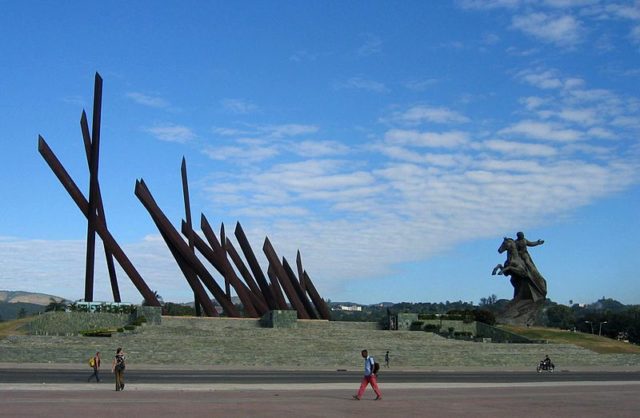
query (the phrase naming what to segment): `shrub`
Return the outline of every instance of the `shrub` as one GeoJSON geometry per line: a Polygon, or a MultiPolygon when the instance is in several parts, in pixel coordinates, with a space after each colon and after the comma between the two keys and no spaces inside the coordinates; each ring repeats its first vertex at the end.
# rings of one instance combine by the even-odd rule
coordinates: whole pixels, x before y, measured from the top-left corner
{"type": "Polygon", "coordinates": [[[490,325],[495,325],[496,321],[495,315],[493,312],[486,310],[477,310],[475,311],[474,312],[474,317],[476,321],[484,323],[490,325]]]}
{"type": "Polygon", "coordinates": [[[441,327],[439,325],[433,324],[426,324],[423,329],[426,332],[430,332],[437,333],[439,332],[441,327]]]}
{"type": "Polygon", "coordinates": [[[423,321],[413,321],[410,326],[410,330],[415,331],[421,330],[424,323],[423,321]]]}

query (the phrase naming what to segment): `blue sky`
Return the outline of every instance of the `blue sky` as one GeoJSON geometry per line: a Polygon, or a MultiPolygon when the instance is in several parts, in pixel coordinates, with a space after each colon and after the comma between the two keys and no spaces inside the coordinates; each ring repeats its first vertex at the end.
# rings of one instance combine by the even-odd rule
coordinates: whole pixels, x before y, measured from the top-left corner
{"type": "MultiPolygon", "coordinates": [[[[214,226],[224,222],[229,232],[239,220],[264,265],[261,245],[267,234],[280,255],[294,263],[297,249],[322,296],[335,301],[380,302],[464,300],[476,303],[484,296],[512,297],[509,280],[489,273],[506,258],[496,252],[503,238],[522,229],[530,240],[545,239],[545,245],[529,250],[549,286],[549,298],[558,302],[591,302],[603,296],[640,304],[638,272],[640,180],[640,2],[628,1],[564,0],[532,1],[525,0],[430,2],[335,1],[133,2],[0,1],[0,194],[0,289],[37,291],[77,299],[83,298],[86,222],[37,151],[37,136],[42,135],[82,189],[88,194],[88,173],[79,125],[82,108],[91,116],[94,73],[98,71],[104,80],[99,176],[109,228],[148,283],[168,301],[189,301],[193,295],[143,206],[133,194],[135,179],[143,178],[174,226],[184,217],[179,164],[186,156],[194,220],[203,212],[214,226]]],[[[98,239],[95,299],[108,300],[111,294],[98,239]]],[[[136,303],[142,298],[119,269],[122,298],[136,303]]]]}

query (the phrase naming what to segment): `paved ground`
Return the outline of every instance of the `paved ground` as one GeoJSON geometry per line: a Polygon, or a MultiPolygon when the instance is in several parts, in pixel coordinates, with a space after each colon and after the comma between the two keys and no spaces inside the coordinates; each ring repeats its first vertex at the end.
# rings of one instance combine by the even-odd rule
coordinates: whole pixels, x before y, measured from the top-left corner
{"type": "Polygon", "coordinates": [[[394,385],[381,385],[384,397],[382,401],[373,401],[373,393],[369,390],[362,401],[351,400],[357,385],[288,385],[252,387],[220,387],[215,385],[175,386],[128,385],[124,392],[114,392],[110,385],[51,385],[47,388],[40,388],[36,385],[0,387],[1,417],[72,417],[76,416],[113,417],[133,416],[138,417],[359,417],[504,417],[516,415],[520,418],[541,417],[637,417],[640,404],[638,397],[640,382],[573,382],[553,385],[529,384],[480,384],[462,385],[458,384],[394,385]]]}

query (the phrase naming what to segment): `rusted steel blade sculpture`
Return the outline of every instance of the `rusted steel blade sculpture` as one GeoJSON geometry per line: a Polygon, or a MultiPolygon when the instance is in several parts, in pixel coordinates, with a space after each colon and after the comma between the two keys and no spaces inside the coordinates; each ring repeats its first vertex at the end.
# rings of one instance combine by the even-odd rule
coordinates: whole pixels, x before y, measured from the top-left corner
{"type": "Polygon", "coordinates": [[[291,267],[287,261],[286,258],[282,257],[282,263],[284,270],[293,286],[296,293],[300,299],[309,315],[311,319],[318,319],[319,317],[316,312],[312,304],[307,297],[306,293],[302,288],[296,276],[291,267]]]}
{"type": "Polygon", "coordinates": [[[305,281],[304,274],[304,270],[302,266],[300,251],[298,249],[296,256],[296,263],[299,281],[300,283],[300,287],[301,287],[303,291],[307,291],[305,281]]]}
{"type": "MultiPolygon", "coordinates": [[[[105,224],[98,218],[95,223],[96,232],[100,235],[104,245],[115,258],[149,306],[161,306],[155,295],[149,288],[141,276],[108,230],[105,224]]],[[[38,145],[38,150],[58,179],[86,218],[95,217],[95,213],[89,212],[89,203],[48,145],[42,136],[39,136],[38,145]]]]}
{"type": "MultiPolygon", "coordinates": [[[[225,267],[224,262],[221,258],[201,237],[194,233],[194,242],[196,248],[205,258],[223,277],[228,274],[228,269],[233,267],[225,267]]],[[[244,292],[248,293],[253,305],[260,315],[267,313],[269,309],[260,294],[256,294],[248,288],[238,279],[239,283],[243,288],[244,292]]],[[[187,228],[186,222],[182,221],[182,230],[183,234],[186,234],[187,228]]],[[[231,300],[229,295],[227,298],[231,300]]],[[[235,275],[235,272],[230,273],[235,275]]]]}
{"type": "Polygon", "coordinates": [[[277,304],[277,309],[286,310],[290,308],[287,303],[281,288],[278,281],[274,268],[270,264],[267,271],[267,273],[269,278],[271,282],[270,284],[270,288],[275,296],[277,304]]]}
{"type": "MultiPolygon", "coordinates": [[[[188,184],[187,177],[186,160],[183,155],[181,167],[181,173],[183,193],[185,212],[186,222],[188,226],[188,233],[187,235],[189,247],[193,253],[195,251],[193,237],[194,233],[192,227],[192,222],[190,204],[188,184]]],[[[194,305],[196,313],[196,316],[201,316],[201,306],[198,300],[198,298],[194,291],[194,305]]]]}
{"type": "Polygon", "coordinates": [[[229,270],[238,280],[243,286],[246,291],[250,296],[256,309],[260,315],[267,313],[269,309],[259,288],[255,283],[252,276],[248,274],[248,281],[241,272],[241,277],[245,280],[244,284],[237,275],[233,267],[234,264],[228,259],[227,243],[231,241],[226,237],[224,223],[221,223],[220,244],[221,245],[220,252],[220,257],[222,258],[227,270],[229,270]]]}
{"type": "MultiPolygon", "coordinates": [[[[244,308],[246,315],[250,317],[257,317],[262,316],[257,313],[252,300],[249,289],[240,281],[230,264],[223,249],[204,214],[201,214],[201,229],[208,241],[222,268],[224,276],[234,288],[244,308]]],[[[262,314],[266,313],[266,310],[263,310],[262,314]]]]}
{"type": "MultiPolygon", "coordinates": [[[[222,307],[227,316],[232,317],[240,317],[239,312],[227,297],[211,275],[202,263],[190,249],[162,211],[160,209],[143,180],[137,180],[135,188],[135,194],[145,207],[160,230],[169,241],[167,244],[173,247],[185,262],[192,268],[222,307]]],[[[199,295],[201,302],[204,298],[199,295]]]]}
{"type": "MultiPolygon", "coordinates": [[[[322,317],[328,318],[327,308],[315,289],[302,265],[299,251],[297,257],[298,278],[284,258],[280,261],[267,237],[263,249],[269,262],[268,276],[270,281],[266,278],[239,222],[236,226],[235,234],[247,264],[248,268],[225,233],[224,224],[221,225],[219,242],[205,216],[201,215],[201,228],[208,243],[193,231],[185,157],[182,158],[181,174],[186,221],[182,221],[182,231],[186,238],[187,243],[173,226],[157,204],[143,180],[136,181],[135,194],[147,210],[194,293],[196,315],[200,316],[202,308],[207,316],[219,316],[216,307],[206,292],[207,288],[229,317],[241,316],[231,300],[232,287],[240,299],[246,316],[258,317],[274,309],[289,309],[289,303],[297,312],[299,318],[306,319],[322,317]],[[226,293],[218,284],[195,253],[196,248],[224,278],[226,293]]],[[[157,296],[152,292],[121,248],[109,232],[98,178],[99,168],[101,113],[103,79],[96,72],[95,76],[92,126],[90,131],[86,113],[83,109],[80,122],[86,157],[89,170],[89,191],[87,200],[41,135],[37,145],[40,153],[87,220],[87,236],[85,282],[85,301],[93,302],[96,232],[103,241],[114,301],[121,302],[114,261],[117,261],[150,306],[160,306],[157,296]]]]}
{"type": "Polygon", "coordinates": [[[245,264],[237,251],[233,245],[230,239],[227,238],[225,243],[224,248],[231,259],[247,285],[248,285],[252,293],[258,297],[263,305],[268,308],[266,301],[262,292],[260,288],[255,281],[249,270],[245,264]]]}
{"type": "MultiPolygon", "coordinates": [[[[113,256],[106,246],[103,246],[113,295],[114,301],[119,303],[121,300],[113,256]]],[[[80,123],[87,160],[90,169],[91,162],[92,143],[85,111],[82,112],[80,123]]],[[[96,191],[96,210],[97,216],[103,224],[107,227],[106,216],[104,209],[99,182],[96,191]]]]}
{"type": "Polygon", "coordinates": [[[317,311],[321,318],[326,320],[330,320],[330,310],[326,303],[317,291],[312,281],[305,270],[303,269],[300,251],[297,252],[296,261],[297,265],[301,284],[304,283],[304,289],[309,295],[317,311]]]}
{"type": "Polygon", "coordinates": [[[96,219],[98,178],[99,158],[100,132],[102,92],[102,79],[97,72],[95,76],[92,131],[92,136],[89,166],[90,177],[89,186],[89,212],[87,230],[86,255],[85,294],[84,300],[88,302],[93,302],[94,269],[95,255],[95,225],[96,219]]]}
{"type": "Polygon", "coordinates": [[[263,250],[273,270],[287,297],[287,298],[298,314],[298,319],[310,319],[311,317],[307,311],[294,286],[284,269],[267,236],[263,246],[263,250]]]}
{"type": "MultiPolygon", "coordinates": [[[[220,230],[220,245],[221,245],[223,249],[226,241],[226,236],[224,228],[224,224],[222,222],[220,230]]],[[[231,297],[230,280],[225,277],[225,290],[228,296],[231,297]]]]}
{"type": "Polygon", "coordinates": [[[170,239],[161,229],[161,235],[165,241],[169,249],[186,279],[194,294],[195,298],[195,302],[201,306],[207,316],[216,317],[219,315],[214,305],[209,298],[195,272],[184,258],[180,254],[172,244],[170,239]]]}
{"type": "Polygon", "coordinates": [[[263,273],[255,255],[243,230],[239,222],[237,222],[234,233],[249,266],[255,278],[270,309],[287,309],[282,307],[277,304],[273,293],[263,273]]]}

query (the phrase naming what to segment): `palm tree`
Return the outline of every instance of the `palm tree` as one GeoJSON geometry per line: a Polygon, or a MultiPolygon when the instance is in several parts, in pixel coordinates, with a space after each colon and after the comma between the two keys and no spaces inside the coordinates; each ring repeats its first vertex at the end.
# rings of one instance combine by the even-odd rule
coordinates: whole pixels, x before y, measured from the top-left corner
{"type": "Polygon", "coordinates": [[[45,307],[45,312],[58,311],[65,311],[67,307],[67,304],[62,300],[57,301],[55,298],[51,297],[50,299],[50,303],[45,307]]]}

